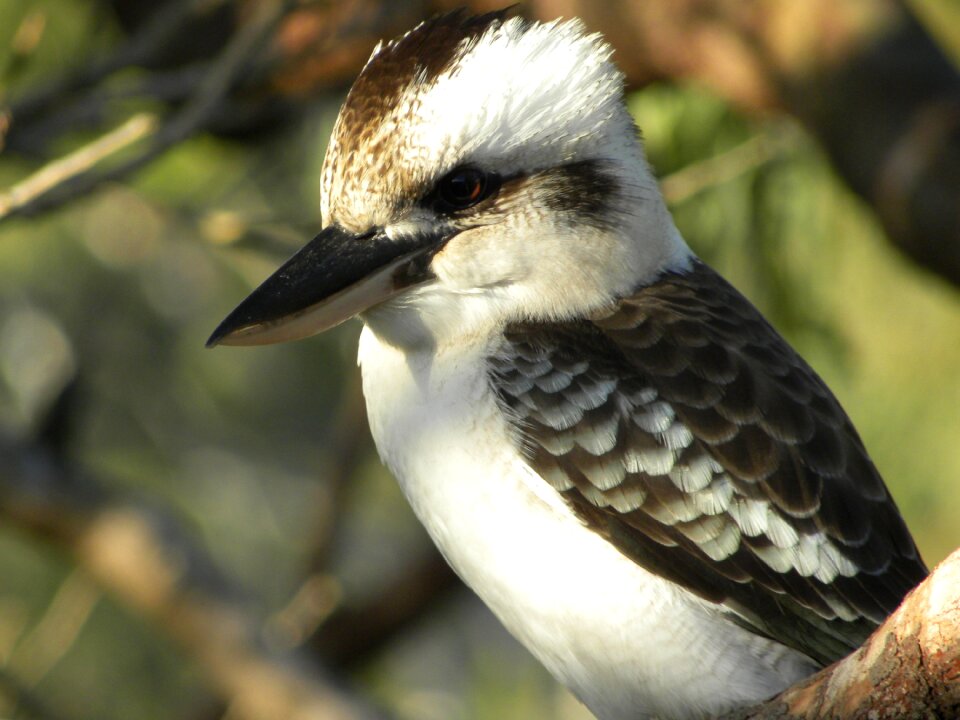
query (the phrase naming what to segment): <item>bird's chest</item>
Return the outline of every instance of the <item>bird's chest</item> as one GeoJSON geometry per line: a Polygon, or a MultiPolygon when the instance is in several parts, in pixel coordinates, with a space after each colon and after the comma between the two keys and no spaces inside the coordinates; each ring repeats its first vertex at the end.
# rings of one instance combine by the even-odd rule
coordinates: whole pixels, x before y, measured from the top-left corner
{"type": "Polygon", "coordinates": [[[517,449],[488,382],[482,356],[456,350],[428,358],[411,357],[382,343],[367,329],[361,338],[360,359],[371,430],[382,458],[396,476],[413,509],[449,563],[509,629],[558,678],[604,720],[645,717],[650,713],[695,718],[724,692],[726,669],[733,673],[736,652],[725,633],[717,633],[715,615],[689,593],[634,564],[576,518],[556,491],[530,469],[517,449]],[[713,665],[716,676],[703,681],[704,664],[713,665]],[[696,681],[702,697],[690,697],[689,686],[696,681]]]}
{"type": "Polygon", "coordinates": [[[363,387],[371,431],[382,459],[396,477],[419,518],[444,552],[454,551],[463,532],[484,524],[483,511],[504,501],[502,486],[512,484],[519,493],[522,485],[515,476],[525,471],[487,380],[482,355],[454,348],[439,354],[405,353],[381,342],[366,328],[361,338],[359,357],[363,376],[363,387]]]}

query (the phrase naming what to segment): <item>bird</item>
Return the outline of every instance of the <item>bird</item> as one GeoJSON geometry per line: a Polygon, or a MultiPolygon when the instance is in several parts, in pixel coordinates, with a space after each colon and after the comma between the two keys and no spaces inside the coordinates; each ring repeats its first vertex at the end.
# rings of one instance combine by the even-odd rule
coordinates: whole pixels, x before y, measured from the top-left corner
{"type": "Polygon", "coordinates": [[[928,572],[911,534],[850,420],[828,387],[746,298],[692,251],[673,224],[624,98],[624,79],[606,42],[574,18],[538,23],[504,11],[475,15],[456,10],[425,21],[400,37],[378,44],[349,91],[332,131],[321,172],[321,231],[237,306],[211,335],[207,345],[260,345],[309,337],[358,315],[363,324],[357,352],[370,429],[380,456],[444,558],[514,636],[599,719],[702,718],[761,702],[856,649],[928,572]]]}

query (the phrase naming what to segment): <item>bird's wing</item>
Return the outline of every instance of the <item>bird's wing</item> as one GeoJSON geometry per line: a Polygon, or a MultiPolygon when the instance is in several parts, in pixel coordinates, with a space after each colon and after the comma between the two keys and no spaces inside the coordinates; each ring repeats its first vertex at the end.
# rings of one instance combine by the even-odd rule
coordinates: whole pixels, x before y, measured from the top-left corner
{"type": "Polygon", "coordinates": [[[722,606],[737,621],[827,664],[857,647],[927,573],[916,546],[852,424],[825,384],[737,290],[699,261],[687,274],[668,274],[594,319],[553,324],[515,324],[506,330],[504,346],[490,359],[492,382],[531,466],[564,497],[582,520],[640,565],[722,606]]]}

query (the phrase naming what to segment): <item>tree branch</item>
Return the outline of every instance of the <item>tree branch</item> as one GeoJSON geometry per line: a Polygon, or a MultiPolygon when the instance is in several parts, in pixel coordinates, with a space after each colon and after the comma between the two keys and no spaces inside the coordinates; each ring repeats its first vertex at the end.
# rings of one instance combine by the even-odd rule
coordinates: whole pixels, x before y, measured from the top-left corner
{"type": "Polygon", "coordinates": [[[28,121],[51,105],[79,91],[97,84],[115,72],[130,66],[146,63],[181,32],[191,16],[212,4],[209,0],[176,0],[168,3],[160,3],[148,21],[118,49],[106,57],[98,57],[73,72],[69,72],[25,94],[12,103],[10,111],[20,121],[28,121]]]}
{"type": "Polygon", "coordinates": [[[52,209],[75,197],[86,194],[104,182],[120,179],[145,166],[172,147],[202,129],[210,121],[237,80],[255,56],[269,40],[282,18],[292,4],[292,0],[270,0],[256,4],[252,19],[240,28],[197,86],[184,106],[157,129],[150,144],[139,153],[115,167],[101,172],[90,170],[64,175],[59,182],[49,184],[27,201],[15,203],[6,208],[0,207],[0,220],[19,214],[29,215],[52,209]]]}
{"type": "Polygon", "coordinates": [[[321,659],[335,667],[356,668],[373,657],[402,632],[412,626],[454,593],[464,587],[439,552],[431,549],[425,557],[409,565],[397,579],[384,587],[367,603],[358,607],[341,607],[326,620],[308,640],[308,644],[321,659]]]}
{"type": "Polygon", "coordinates": [[[824,718],[842,718],[846,720],[873,720],[877,718],[960,718],[960,550],[957,550],[937,567],[925,581],[909,594],[902,604],[859,650],[764,704],[723,716],[723,720],[812,720],[824,718]]]}
{"type": "Polygon", "coordinates": [[[0,193],[0,221],[4,217],[36,202],[47,193],[85,172],[106,158],[150,135],[156,129],[156,117],[147,113],[140,113],[130,118],[120,126],[69,154],[49,163],[5,192],[0,193]]]}

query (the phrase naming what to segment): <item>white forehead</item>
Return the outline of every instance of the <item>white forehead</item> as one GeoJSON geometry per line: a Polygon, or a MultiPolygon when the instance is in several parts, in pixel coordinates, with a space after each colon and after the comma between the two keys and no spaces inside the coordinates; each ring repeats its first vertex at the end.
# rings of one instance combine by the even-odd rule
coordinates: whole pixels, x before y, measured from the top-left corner
{"type": "Polygon", "coordinates": [[[606,127],[614,117],[627,118],[622,103],[622,76],[610,60],[611,50],[598,34],[588,35],[579,20],[532,24],[515,17],[487,30],[472,44],[465,40],[466,52],[430,83],[413,83],[401,102],[410,103],[414,120],[408,150],[418,156],[416,161],[437,168],[448,168],[465,161],[489,163],[501,172],[537,169],[578,157],[578,148],[586,142],[596,144],[615,129],[606,127]]]}

